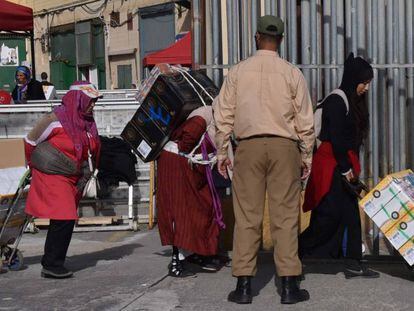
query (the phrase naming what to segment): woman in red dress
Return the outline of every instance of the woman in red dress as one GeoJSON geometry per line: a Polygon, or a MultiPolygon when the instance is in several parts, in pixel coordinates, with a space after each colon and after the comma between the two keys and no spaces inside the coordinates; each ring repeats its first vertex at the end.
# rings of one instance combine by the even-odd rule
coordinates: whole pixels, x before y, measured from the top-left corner
{"type": "MultiPolygon", "coordinates": [[[[180,261],[178,248],[196,254],[189,258],[195,260],[205,269],[215,271],[214,265],[204,262],[208,256],[216,255],[218,250],[219,226],[223,226],[220,213],[214,206],[214,195],[208,182],[207,169],[211,169],[203,165],[191,163],[183,154],[189,154],[197,145],[212,119],[212,107],[203,107],[194,111],[184,123],[173,132],[169,142],[161,153],[157,161],[157,214],[159,231],[162,245],[173,245],[173,251],[172,260],[169,266],[169,275],[176,277],[183,277],[191,275],[191,271],[186,271],[180,261]]],[[[205,142],[208,154],[214,151],[214,147],[211,142],[205,142]]],[[[200,154],[200,147],[194,152],[200,154]]]]}
{"type": "Polygon", "coordinates": [[[46,142],[75,164],[80,173],[84,162],[88,160],[88,149],[91,153],[93,159],[97,164],[100,144],[96,124],[93,117],[93,110],[96,100],[101,96],[89,82],[83,81],[74,83],[68,92],[62,99],[62,105],[54,109],[54,111],[40,119],[25,139],[26,160],[32,171],[32,179],[26,205],[26,213],[34,217],[51,219],[45,243],[44,255],[41,262],[43,267],[41,275],[44,277],[59,278],[71,277],[73,273],[64,267],[64,263],[77,216],[77,207],[82,194],[77,184],[83,175],[79,173],[69,176],[61,174],[49,174],[35,168],[31,160],[33,152],[39,144],[46,142]]]}

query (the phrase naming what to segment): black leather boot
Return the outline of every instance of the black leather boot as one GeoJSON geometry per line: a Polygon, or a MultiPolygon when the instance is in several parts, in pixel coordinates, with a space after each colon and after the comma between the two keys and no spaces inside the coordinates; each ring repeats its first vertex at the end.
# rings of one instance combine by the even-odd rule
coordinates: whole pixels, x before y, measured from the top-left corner
{"type": "Polygon", "coordinates": [[[281,276],[282,286],[281,303],[284,304],[293,304],[304,301],[309,300],[310,297],[308,291],[299,288],[299,281],[300,277],[298,276],[283,276],[282,278],[281,276]]]}
{"type": "Polygon", "coordinates": [[[238,279],[237,283],[236,290],[232,291],[228,296],[228,301],[233,302],[239,304],[248,304],[252,303],[251,284],[251,276],[239,276],[238,279]]]}

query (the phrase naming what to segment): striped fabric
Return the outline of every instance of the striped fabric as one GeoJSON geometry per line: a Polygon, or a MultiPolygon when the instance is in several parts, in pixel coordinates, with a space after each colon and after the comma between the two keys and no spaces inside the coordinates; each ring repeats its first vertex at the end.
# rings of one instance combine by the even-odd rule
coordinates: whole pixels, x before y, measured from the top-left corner
{"type": "MultiPolygon", "coordinates": [[[[213,255],[217,253],[219,229],[214,217],[214,211],[211,194],[208,185],[205,167],[197,165],[191,167],[186,158],[163,150],[157,162],[157,212],[158,224],[162,245],[172,245],[202,255],[213,255]]],[[[171,140],[176,141],[181,152],[190,152],[206,129],[206,123],[202,117],[194,117],[187,121],[173,133],[171,140]]]]}

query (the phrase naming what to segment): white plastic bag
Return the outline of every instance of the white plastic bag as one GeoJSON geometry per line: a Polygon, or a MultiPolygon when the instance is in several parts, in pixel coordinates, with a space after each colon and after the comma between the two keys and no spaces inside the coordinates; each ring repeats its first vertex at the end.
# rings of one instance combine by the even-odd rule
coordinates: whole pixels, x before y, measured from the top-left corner
{"type": "Polygon", "coordinates": [[[97,177],[98,173],[98,169],[94,169],[93,166],[92,160],[92,156],[89,150],[88,151],[88,162],[91,175],[83,190],[83,192],[82,197],[87,198],[97,198],[97,192],[99,187],[99,183],[97,177]]]}

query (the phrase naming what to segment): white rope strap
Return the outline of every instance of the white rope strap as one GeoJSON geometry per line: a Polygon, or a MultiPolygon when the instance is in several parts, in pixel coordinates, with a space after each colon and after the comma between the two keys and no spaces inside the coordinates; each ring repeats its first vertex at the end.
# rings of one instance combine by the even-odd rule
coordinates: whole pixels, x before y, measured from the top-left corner
{"type": "Polygon", "coordinates": [[[212,168],[217,162],[217,156],[214,154],[208,154],[208,160],[201,159],[197,156],[199,155],[193,155],[181,153],[178,154],[182,156],[183,156],[189,160],[192,164],[206,165],[210,165],[212,168]]]}
{"type": "MultiPolygon", "coordinates": [[[[214,99],[202,85],[192,76],[188,73],[188,71],[182,68],[176,66],[172,66],[172,68],[180,73],[184,76],[187,76],[189,78],[202,90],[203,90],[206,95],[213,101],[214,99]]],[[[190,84],[195,90],[198,93],[193,84],[189,82],[190,84]]],[[[207,106],[206,105],[203,99],[202,101],[205,106],[207,106]]],[[[184,77],[187,81],[189,80],[185,77],[184,77]]]]}
{"type": "MultiPolygon", "coordinates": [[[[193,83],[189,80],[187,76],[185,75],[183,70],[177,70],[184,78],[190,85],[194,90],[200,99],[204,106],[207,106],[204,100],[195,87],[193,83]]],[[[174,66],[173,69],[175,69],[174,66]]]]}
{"type": "Polygon", "coordinates": [[[179,152],[177,143],[173,141],[169,141],[164,147],[163,149],[168,152],[176,154],[192,160],[192,163],[194,163],[202,165],[213,165],[216,163],[217,159],[216,155],[213,153],[209,153],[208,156],[208,160],[203,159],[203,154],[201,153],[195,154],[191,156],[188,154],[181,152],[179,152]]]}

